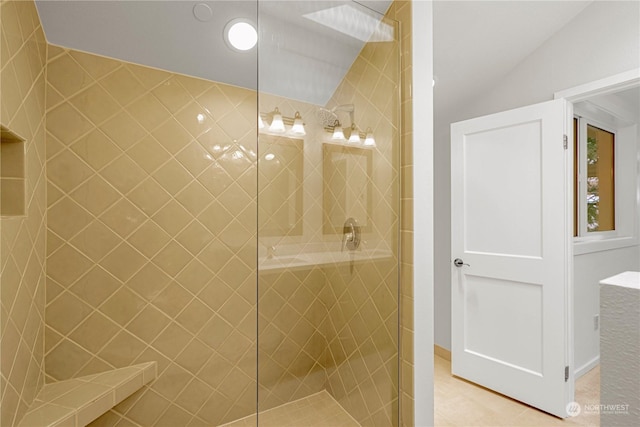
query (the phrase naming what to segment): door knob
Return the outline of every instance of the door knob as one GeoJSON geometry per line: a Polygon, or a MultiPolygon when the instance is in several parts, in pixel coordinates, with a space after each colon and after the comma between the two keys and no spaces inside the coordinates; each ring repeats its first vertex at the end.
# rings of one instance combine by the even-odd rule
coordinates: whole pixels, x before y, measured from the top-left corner
{"type": "Polygon", "coordinates": [[[456,258],[453,263],[454,263],[455,266],[459,268],[463,266],[463,265],[470,266],[469,264],[463,262],[463,260],[459,258],[456,258]]]}

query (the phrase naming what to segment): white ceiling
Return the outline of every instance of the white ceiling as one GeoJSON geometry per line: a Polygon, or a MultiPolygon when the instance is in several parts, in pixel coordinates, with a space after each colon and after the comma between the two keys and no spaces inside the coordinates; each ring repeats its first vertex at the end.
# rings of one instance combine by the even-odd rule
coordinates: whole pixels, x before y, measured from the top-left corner
{"type": "MultiPolygon", "coordinates": [[[[347,3],[364,11],[360,4],[384,13],[391,1],[308,0],[290,1],[261,0],[194,1],[186,0],[160,1],[36,0],[46,36],[51,43],[198,77],[254,89],[324,106],[362,47],[362,42],[304,18],[303,14],[347,3]],[[259,49],[246,53],[235,53],[224,44],[222,33],[227,22],[238,17],[246,17],[258,23],[260,35],[259,49]],[[201,22],[194,17],[193,7],[203,2],[213,11],[211,21],[201,22]]],[[[450,122],[459,106],[471,101],[493,86],[520,62],[585,8],[592,1],[434,1],[434,57],[436,126],[450,122]]]]}
{"type": "Polygon", "coordinates": [[[436,115],[436,126],[447,126],[460,118],[456,117],[456,109],[480,96],[496,84],[511,70],[589,5],[592,1],[435,1],[434,6],[434,72],[436,83],[434,90],[434,99],[436,115]]]}
{"type": "Polygon", "coordinates": [[[320,105],[325,105],[361,50],[363,42],[304,18],[304,14],[347,4],[365,14],[380,19],[381,15],[369,9],[384,13],[390,4],[389,0],[376,0],[353,2],[346,0],[319,1],[311,0],[296,1],[214,0],[129,1],[105,0],[36,0],[45,33],[50,43],[171,71],[221,82],[271,93],[320,105]],[[259,48],[241,54],[229,48],[224,42],[223,31],[226,24],[236,18],[245,18],[257,24],[260,35],[259,48]],[[210,19],[204,22],[195,18],[194,6],[204,4],[211,10],[210,19]]]}

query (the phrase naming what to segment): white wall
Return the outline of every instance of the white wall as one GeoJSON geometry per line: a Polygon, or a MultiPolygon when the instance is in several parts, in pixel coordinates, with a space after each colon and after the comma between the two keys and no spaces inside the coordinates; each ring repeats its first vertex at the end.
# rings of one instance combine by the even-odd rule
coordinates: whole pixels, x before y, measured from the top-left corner
{"type": "Polygon", "coordinates": [[[599,281],[625,271],[640,269],[640,249],[636,246],[634,247],[611,250],[578,255],[574,256],[574,282],[575,286],[574,297],[575,301],[574,310],[574,317],[575,321],[574,328],[575,343],[574,362],[578,374],[583,374],[596,363],[600,352],[600,341],[599,330],[595,330],[593,317],[600,313],[599,281]]]}
{"type": "Polygon", "coordinates": [[[414,340],[413,345],[414,359],[414,426],[419,427],[433,426],[434,420],[434,400],[433,373],[434,313],[433,308],[434,270],[433,266],[434,254],[434,211],[433,206],[434,176],[433,167],[434,163],[433,150],[434,145],[433,110],[433,88],[431,84],[433,73],[433,10],[431,1],[412,1],[412,79],[410,91],[413,97],[413,145],[414,219],[413,253],[414,259],[414,308],[414,340]]]}
{"type": "MultiPolygon", "coordinates": [[[[469,105],[463,105],[449,121],[453,122],[552,99],[555,92],[640,67],[640,2],[595,1],[511,71],[507,70],[499,85],[487,89],[485,94],[469,105]]],[[[449,128],[435,127],[435,177],[436,187],[434,195],[435,211],[435,283],[434,297],[435,317],[435,344],[451,349],[450,328],[450,285],[451,281],[450,252],[450,181],[449,128]]],[[[594,349],[588,350],[581,336],[576,336],[576,360],[588,360],[594,349]]],[[[587,308],[584,312],[576,310],[576,317],[584,315],[593,324],[591,308],[587,308]]],[[[576,296],[591,292],[582,288],[576,291],[576,296]]],[[[583,324],[587,319],[576,318],[576,324],[583,324]]],[[[635,254],[630,253],[626,259],[631,259],[635,254]]],[[[634,259],[638,259],[637,247],[634,259]]]]}

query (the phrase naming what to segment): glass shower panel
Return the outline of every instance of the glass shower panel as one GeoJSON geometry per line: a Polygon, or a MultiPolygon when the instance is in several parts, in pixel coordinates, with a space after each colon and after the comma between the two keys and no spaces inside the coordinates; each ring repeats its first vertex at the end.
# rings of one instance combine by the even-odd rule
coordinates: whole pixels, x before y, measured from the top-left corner
{"type": "MultiPolygon", "coordinates": [[[[89,25],[90,33],[82,34],[83,26],[61,26],[78,31],[76,40],[101,40],[119,54],[131,47],[131,56],[113,57],[93,45],[80,49],[49,45],[46,78],[51,96],[38,144],[47,147],[47,156],[31,156],[29,162],[46,158],[46,199],[32,198],[46,209],[46,274],[46,301],[44,320],[43,367],[48,382],[63,381],[148,362],[157,363],[157,378],[95,421],[92,426],[133,424],[147,427],[200,425],[217,426],[255,414],[257,381],[256,282],[257,260],[257,96],[256,87],[257,49],[237,53],[224,43],[223,28],[241,18],[256,23],[257,1],[153,2],[39,2],[40,16],[68,17],[71,22],[94,22],[88,16],[99,16],[101,25],[89,25]],[[148,35],[148,26],[164,31],[165,38],[148,35]]],[[[28,21],[39,16],[34,12],[23,15],[28,21]]]]}
{"type": "Polygon", "coordinates": [[[377,2],[391,8],[386,16],[350,1],[266,1],[258,3],[258,144],[257,149],[258,297],[258,420],[258,426],[365,426],[374,425],[397,426],[398,420],[398,282],[400,106],[398,29],[392,13],[393,2],[377,2]]]}

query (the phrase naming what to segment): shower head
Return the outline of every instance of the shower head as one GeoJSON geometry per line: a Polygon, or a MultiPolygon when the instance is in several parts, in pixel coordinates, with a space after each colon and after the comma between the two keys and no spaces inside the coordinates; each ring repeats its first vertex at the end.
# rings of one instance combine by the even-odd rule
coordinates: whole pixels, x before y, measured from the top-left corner
{"type": "Polygon", "coordinates": [[[354,104],[344,104],[333,107],[332,109],[320,108],[316,111],[316,115],[321,124],[325,127],[329,127],[333,126],[338,119],[337,112],[343,112],[348,113],[352,124],[354,120],[354,113],[355,109],[354,104]]]}
{"type": "Polygon", "coordinates": [[[337,114],[332,110],[327,109],[323,108],[319,108],[316,112],[316,116],[323,127],[328,127],[333,126],[338,118],[337,114]]]}

